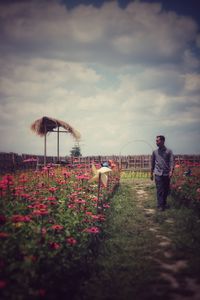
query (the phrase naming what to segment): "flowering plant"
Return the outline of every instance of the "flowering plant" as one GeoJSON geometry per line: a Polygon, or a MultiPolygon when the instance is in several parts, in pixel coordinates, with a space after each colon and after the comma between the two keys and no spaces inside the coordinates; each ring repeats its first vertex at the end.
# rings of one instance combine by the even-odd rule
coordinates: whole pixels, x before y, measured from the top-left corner
{"type": "Polygon", "coordinates": [[[180,199],[188,201],[200,202],[200,163],[196,162],[183,161],[182,163],[177,163],[175,166],[174,175],[172,179],[171,187],[171,191],[173,195],[174,195],[180,199]]]}
{"type": "Polygon", "coordinates": [[[5,299],[24,299],[47,296],[57,292],[62,293],[62,288],[65,295],[70,294],[71,288],[75,286],[75,277],[88,271],[88,263],[92,255],[97,253],[97,243],[103,234],[103,225],[106,220],[107,212],[110,206],[110,199],[116,187],[119,183],[119,174],[115,172],[109,175],[107,187],[102,186],[98,194],[98,183],[90,183],[88,179],[92,177],[91,167],[79,165],[72,170],[62,167],[55,168],[51,166],[44,168],[40,171],[30,171],[13,175],[9,174],[3,176],[0,180],[0,240],[1,244],[0,253],[0,267],[1,271],[0,284],[0,294],[5,299]],[[70,283],[66,288],[66,280],[70,283]]]}

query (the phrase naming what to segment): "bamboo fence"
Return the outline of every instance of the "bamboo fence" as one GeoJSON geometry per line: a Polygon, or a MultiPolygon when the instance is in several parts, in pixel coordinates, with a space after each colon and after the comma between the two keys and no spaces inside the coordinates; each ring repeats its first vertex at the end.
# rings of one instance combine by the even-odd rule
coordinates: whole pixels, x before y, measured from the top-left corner
{"type": "MultiPolygon", "coordinates": [[[[46,156],[46,164],[58,164],[65,165],[71,167],[78,165],[76,164],[87,165],[92,165],[92,163],[102,163],[106,161],[111,160],[115,161],[119,168],[125,172],[129,172],[133,171],[138,172],[149,172],[151,167],[151,155],[131,155],[125,156],[114,155],[110,156],[88,156],[75,158],[70,156],[60,157],[59,162],[57,156],[46,156]]],[[[44,155],[21,154],[0,152],[0,173],[2,174],[19,170],[37,169],[39,167],[43,166],[44,162],[44,155]]],[[[200,163],[200,155],[194,155],[180,154],[175,156],[175,162],[180,164],[185,162],[185,161],[193,163],[200,163]]]]}

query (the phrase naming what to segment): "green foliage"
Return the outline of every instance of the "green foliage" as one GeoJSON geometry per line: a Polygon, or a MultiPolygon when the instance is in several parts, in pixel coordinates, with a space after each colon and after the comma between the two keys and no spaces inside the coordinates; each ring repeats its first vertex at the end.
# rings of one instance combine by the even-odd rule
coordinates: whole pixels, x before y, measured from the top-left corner
{"type": "Polygon", "coordinates": [[[80,166],[72,170],[61,168],[48,167],[36,172],[19,173],[14,176],[8,174],[0,179],[0,208],[1,212],[0,217],[0,266],[1,270],[0,283],[0,293],[1,299],[17,300],[36,299],[43,296],[50,300],[60,298],[71,298],[76,290],[77,282],[80,283],[83,277],[88,275],[88,270],[92,260],[98,256],[99,246],[103,233],[103,226],[109,206],[110,198],[118,181],[116,174],[110,175],[109,186],[106,188],[101,186],[99,199],[97,199],[98,189],[97,183],[89,183],[88,179],[92,176],[90,168],[80,166]],[[100,214],[97,214],[97,206],[99,206],[100,214]]]}
{"type": "Polygon", "coordinates": [[[150,172],[148,171],[138,171],[136,170],[132,171],[128,170],[130,171],[122,171],[121,174],[121,179],[126,179],[141,178],[150,178],[150,172]]]}
{"type": "Polygon", "coordinates": [[[181,200],[182,200],[189,203],[195,201],[200,203],[200,167],[198,166],[194,166],[190,168],[186,167],[188,166],[183,164],[181,165],[176,165],[174,175],[172,181],[171,188],[172,194],[181,200]],[[187,175],[188,171],[189,169],[190,171],[189,175],[187,175]]]}
{"type": "Polygon", "coordinates": [[[79,144],[75,144],[77,145],[73,146],[71,152],[70,150],[70,155],[73,157],[78,157],[82,156],[81,151],[79,144]]]}
{"type": "Polygon", "coordinates": [[[105,242],[101,246],[101,254],[97,259],[94,266],[94,271],[91,275],[89,280],[85,280],[84,284],[77,299],[89,300],[93,299],[98,300],[113,299],[118,300],[125,299],[129,300],[136,299],[144,300],[157,299],[172,299],[177,296],[187,295],[192,295],[192,291],[188,290],[186,284],[183,285],[185,276],[198,278],[200,261],[199,257],[200,241],[199,235],[200,225],[198,214],[193,209],[187,208],[179,203],[174,198],[169,198],[169,202],[171,209],[161,212],[156,212],[155,186],[149,179],[123,179],[119,188],[113,199],[111,210],[105,229],[106,237],[105,242]],[[187,260],[187,268],[178,270],[174,273],[169,269],[180,260],[187,260]],[[174,277],[181,286],[175,289],[168,280],[163,278],[161,274],[166,272],[169,276],[174,277]],[[164,240],[171,242],[164,247],[158,244],[164,240]],[[140,196],[137,190],[142,190],[146,196],[140,196]],[[170,267],[166,271],[160,262],[170,267]],[[168,258],[165,254],[172,251],[172,256],[168,258]]]}

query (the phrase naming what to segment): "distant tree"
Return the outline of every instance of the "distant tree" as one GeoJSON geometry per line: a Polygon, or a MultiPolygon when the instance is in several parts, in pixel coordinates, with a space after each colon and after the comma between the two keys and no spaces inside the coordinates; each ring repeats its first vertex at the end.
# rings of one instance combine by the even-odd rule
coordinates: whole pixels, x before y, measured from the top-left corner
{"type": "Polygon", "coordinates": [[[82,156],[81,151],[79,144],[75,144],[72,148],[72,150],[70,152],[71,156],[76,157],[82,156]]]}

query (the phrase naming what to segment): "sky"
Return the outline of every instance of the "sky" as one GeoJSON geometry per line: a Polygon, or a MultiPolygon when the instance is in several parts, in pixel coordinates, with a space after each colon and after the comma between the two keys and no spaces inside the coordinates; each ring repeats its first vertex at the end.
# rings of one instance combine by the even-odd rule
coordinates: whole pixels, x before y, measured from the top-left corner
{"type": "MultiPolygon", "coordinates": [[[[166,144],[176,154],[200,154],[200,5],[198,0],[183,1],[177,0],[138,1],[68,0],[18,1],[0,0],[0,152],[10,152],[43,155],[44,140],[30,130],[30,124],[44,116],[55,118],[67,122],[81,133],[80,147],[83,156],[94,155],[127,155],[150,154],[155,147],[155,135],[166,135],[166,144]]],[[[75,141],[71,135],[65,133],[60,135],[60,156],[69,155],[75,141]]],[[[57,155],[56,133],[50,133],[47,138],[47,155],[57,155]]]]}

